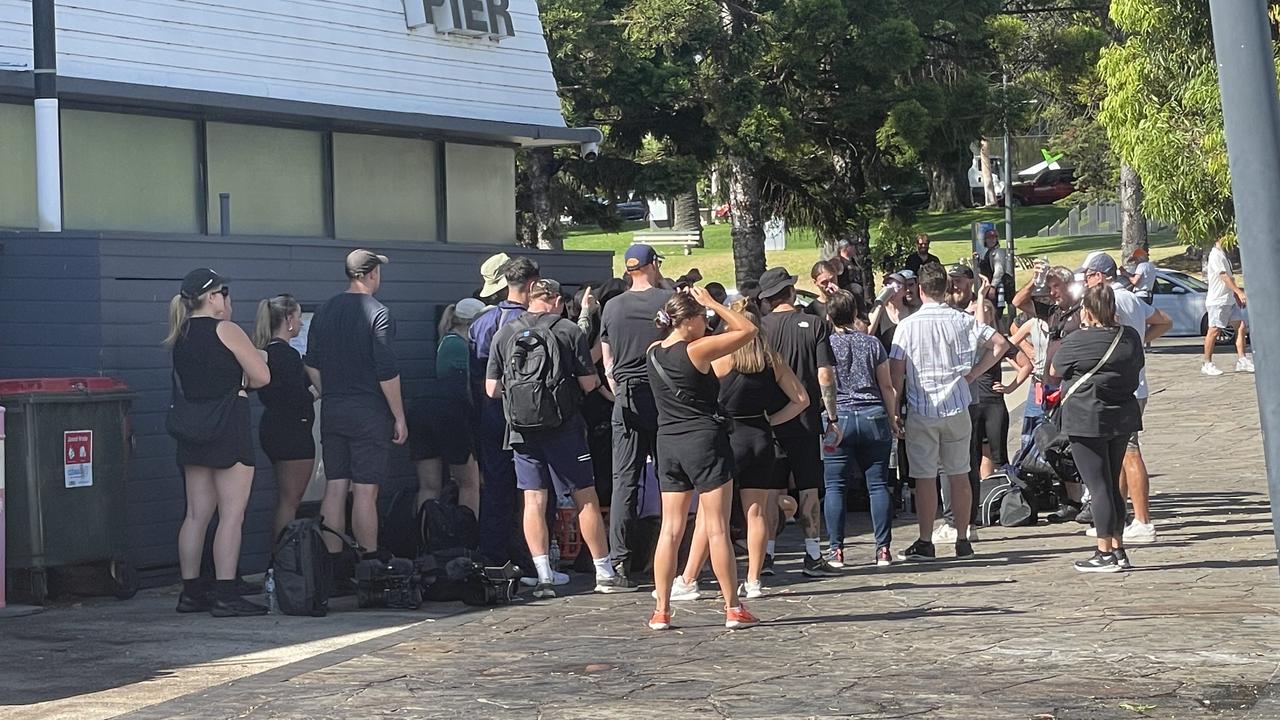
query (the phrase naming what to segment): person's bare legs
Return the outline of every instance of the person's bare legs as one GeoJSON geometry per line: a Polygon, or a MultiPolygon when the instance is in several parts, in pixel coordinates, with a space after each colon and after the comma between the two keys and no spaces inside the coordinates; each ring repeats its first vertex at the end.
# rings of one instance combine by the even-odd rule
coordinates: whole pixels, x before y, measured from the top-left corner
{"type": "Polygon", "coordinates": [[[680,576],[687,585],[695,582],[701,574],[710,554],[709,545],[706,532],[707,525],[703,518],[704,511],[702,503],[699,502],[695,518],[695,524],[691,539],[690,549],[684,569],[680,576]]]}
{"type": "Polygon", "coordinates": [[[700,493],[699,500],[699,522],[705,522],[707,542],[709,546],[713,571],[720,586],[726,609],[734,608],[739,606],[738,588],[735,553],[729,531],[729,525],[733,499],[733,482],[726,482],[714,490],[700,493]]]}
{"type": "Polygon", "coordinates": [[[1235,343],[1238,360],[1243,360],[1247,358],[1246,352],[1247,340],[1247,327],[1243,321],[1239,321],[1233,323],[1236,333],[1235,343]]]}
{"type": "Polygon", "coordinates": [[[537,490],[524,490],[523,529],[531,556],[536,557],[548,555],[550,542],[546,518],[548,499],[548,492],[545,488],[537,490]]]}
{"type": "Polygon", "coordinates": [[[983,443],[981,453],[981,478],[989,478],[997,472],[997,468],[992,458],[992,451],[989,443],[983,443]]]}
{"type": "MultiPolygon", "coordinates": [[[[965,539],[971,520],[973,494],[968,473],[947,476],[950,483],[953,513],[956,532],[959,539],[965,539]]],[[[932,536],[926,536],[927,539],[932,536]]]]}
{"type": "Polygon", "coordinates": [[[1217,338],[1220,331],[1216,326],[1210,325],[1207,330],[1204,342],[1203,351],[1203,359],[1205,363],[1211,363],[1213,360],[1214,351],[1217,338]]]}
{"type": "Polygon", "coordinates": [[[767,545],[768,532],[766,519],[769,512],[769,501],[772,491],[757,489],[742,489],[740,493],[747,525],[748,567],[746,577],[747,582],[759,582],[767,545]]]}
{"type": "Polygon", "coordinates": [[[593,560],[600,560],[608,557],[609,553],[607,538],[607,528],[604,522],[597,493],[594,487],[588,487],[573,493],[573,499],[579,510],[578,519],[580,533],[591,554],[593,560]]]}
{"type": "Polygon", "coordinates": [[[178,551],[181,577],[185,580],[194,580],[200,577],[204,543],[208,526],[217,508],[218,498],[214,483],[214,471],[210,468],[198,466],[184,466],[183,471],[186,490],[186,513],[178,535],[178,551]]]}
{"type": "Polygon", "coordinates": [[[680,545],[683,539],[692,491],[678,492],[665,492],[661,492],[662,512],[661,528],[655,551],[653,572],[657,597],[655,611],[661,613],[669,613],[671,592],[676,570],[680,545]]]}
{"type": "MultiPolygon", "coordinates": [[[[347,499],[351,483],[350,479],[328,479],[326,486],[325,494],[322,500],[321,513],[323,524],[340,535],[346,533],[346,509],[347,499]]],[[[331,554],[341,552],[344,547],[343,540],[332,533],[323,533],[325,545],[331,554]]]]}
{"type": "Polygon", "coordinates": [[[426,501],[438,499],[442,495],[443,479],[443,461],[439,458],[430,458],[416,462],[416,473],[420,484],[416,498],[416,507],[420,508],[426,501]]]}
{"type": "Polygon", "coordinates": [[[777,490],[769,490],[769,507],[773,510],[765,515],[766,527],[766,548],[769,541],[775,541],[781,530],[779,504],[781,495],[783,491],[777,490]]]}
{"type": "Polygon", "coordinates": [[[468,459],[466,463],[459,465],[450,465],[451,476],[458,487],[458,505],[469,508],[477,519],[479,518],[480,496],[480,475],[477,461],[474,456],[468,459]]]}
{"type": "Polygon", "coordinates": [[[799,509],[799,521],[806,539],[821,539],[821,502],[818,488],[800,490],[799,509]]]}
{"type": "Polygon", "coordinates": [[[214,537],[213,548],[213,557],[216,580],[228,581],[237,579],[244,517],[251,491],[254,474],[254,468],[238,463],[230,468],[213,470],[213,484],[216,492],[219,521],[214,537]]]}
{"type": "Polygon", "coordinates": [[[375,484],[352,483],[353,500],[352,521],[352,534],[359,545],[364,548],[366,552],[372,552],[378,549],[378,520],[377,499],[379,486],[375,484]]]}
{"type": "Polygon", "coordinates": [[[274,537],[278,537],[282,529],[290,522],[294,520],[299,506],[310,482],[314,468],[314,459],[283,461],[275,464],[274,468],[278,492],[278,496],[274,524],[274,537]]]}
{"type": "MultiPolygon", "coordinates": [[[[933,530],[938,508],[938,490],[936,478],[913,478],[915,485],[915,500],[920,540],[931,543],[933,530]]],[[[958,507],[954,496],[952,500],[953,507],[958,507]]],[[[965,485],[968,492],[968,482],[966,477],[965,485]]]]}
{"type": "Polygon", "coordinates": [[[1126,451],[1119,480],[1120,491],[1123,497],[1127,497],[1131,501],[1134,513],[1135,523],[1150,524],[1149,503],[1149,494],[1150,488],[1149,475],[1141,451],[1133,448],[1126,451]]]}

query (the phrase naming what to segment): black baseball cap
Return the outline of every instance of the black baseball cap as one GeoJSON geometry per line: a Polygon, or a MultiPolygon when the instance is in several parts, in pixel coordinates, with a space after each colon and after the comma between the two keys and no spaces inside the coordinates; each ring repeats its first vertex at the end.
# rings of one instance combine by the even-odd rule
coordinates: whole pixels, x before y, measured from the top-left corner
{"type": "Polygon", "coordinates": [[[798,278],[790,273],[783,267],[777,267],[766,270],[759,278],[759,286],[758,297],[765,298],[773,297],[781,293],[788,287],[793,287],[797,282],[798,278]]]}
{"type": "Polygon", "coordinates": [[[972,269],[968,264],[962,263],[956,263],[951,266],[948,273],[952,277],[965,277],[971,280],[974,279],[974,274],[972,269]]]}
{"type": "Polygon", "coordinates": [[[198,268],[188,273],[183,280],[180,291],[182,297],[193,300],[215,288],[227,285],[229,281],[210,268],[198,268]]]}
{"type": "Polygon", "coordinates": [[[354,278],[368,274],[381,265],[390,263],[387,256],[376,254],[363,248],[352,251],[347,257],[345,266],[348,277],[354,278]]]}

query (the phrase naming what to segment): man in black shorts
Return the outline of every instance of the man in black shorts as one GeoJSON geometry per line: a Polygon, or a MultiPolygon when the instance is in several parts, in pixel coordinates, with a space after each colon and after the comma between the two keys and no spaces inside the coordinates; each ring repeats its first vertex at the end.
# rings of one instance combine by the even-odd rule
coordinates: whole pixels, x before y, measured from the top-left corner
{"type": "MultiPolygon", "coordinates": [[[[803,572],[808,577],[833,576],[839,574],[822,555],[820,543],[822,509],[819,491],[823,484],[824,471],[820,439],[824,432],[838,432],[833,420],[823,427],[822,416],[824,409],[828,418],[836,418],[836,379],[833,371],[834,359],[829,341],[828,322],[797,310],[794,303],[796,277],[780,267],[768,270],[760,277],[760,297],[773,310],[761,320],[762,331],[770,346],[796,374],[811,399],[810,407],[798,417],[774,428],[777,445],[775,469],[782,477],[781,485],[785,486],[790,475],[800,495],[799,521],[805,534],[806,553],[803,572]]],[[[769,542],[763,574],[772,574],[773,541],[769,542]]]]}
{"type": "Polygon", "coordinates": [[[603,309],[601,338],[605,374],[616,397],[612,421],[613,431],[614,482],[610,513],[610,543],[615,567],[625,578],[631,568],[629,541],[637,514],[638,491],[648,458],[656,453],[657,412],[647,372],[647,350],[660,336],[654,321],[658,312],[674,292],[662,288],[661,256],[647,245],[632,245],[626,252],[624,263],[631,283],[629,291],[614,297],[603,309]]]}
{"type": "Polygon", "coordinates": [[[507,444],[513,451],[516,482],[524,497],[523,528],[538,578],[533,594],[537,598],[556,598],[547,524],[549,489],[568,491],[579,510],[579,528],[595,565],[597,593],[635,592],[637,586],[615,573],[611,563],[586,435],[586,427],[580,412],[582,398],[600,384],[586,336],[577,324],[561,316],[564,304],[559,283],[549,279],[538,279],[529,293],[529,311],[496,331],[486,371],[486,394],[492,398],[504,397],[504,405],[513,424],[507,426],[507,444]],[[530,401],[528,377],[537,367],[551,370],[546,374],[538,373],[531,376],[540,378],[534,396],[552,403],[558,424],[519,428],[514,425],[516,414],[543,405],[530,401]],[[558,355],[558,363],[548,357],[537,363],[538,346],[544,338],[555,343],[547,350],[558,355]],[[522,356],[528,365],[520,367],[522,356]]]}
{"type": "MultiPolygon", "coordinates": [[[[377,549],[378,535],[377,499],[379,486],[386,478],[392,444],[403,444],[407,437],[400,376],[392,343],[396,330],[389,310],[373,297],[380,287],[381,267],[389,262],[387,257],[364,250],[355,250],[346,257],[346,273],[350,281],[348,290],[325,303],[313,319],[308,336],[306,367],[314,386],[321,391],[321,435],[324,466],[328,481],[321,511],[328,527],[344,532],[348,489],[353,493],[352,529],[355,540],[371,554],[377,549]]],[[[324,538],[331,552],[340,552],[342,543],[330,534],[324,538]]]]}

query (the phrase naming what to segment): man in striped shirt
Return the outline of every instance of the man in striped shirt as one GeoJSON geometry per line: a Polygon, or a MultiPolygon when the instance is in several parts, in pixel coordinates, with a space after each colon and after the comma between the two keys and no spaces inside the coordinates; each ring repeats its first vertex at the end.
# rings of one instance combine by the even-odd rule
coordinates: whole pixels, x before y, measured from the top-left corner
{"type": "MultiPolygon", "coordinates": [[[[938,501],[936,479],[939,472],[947,476],[955,507],[970,508],[973,494],[969,483],[971,423],[969,413],[971,383],[1003,357],[1009,347],[1007,341],[992,328],[945,304],[949,278],[940,264],[931,263],[921,267],[919,287],[924,305],[915,313],[903,320],[896,330],[890,354],[890,369],[894,387],[906,387],[907,419],[905,437],[909,468],[914,476],[920,539],[898,556],[905,560],[934,560],[935,552],[931,539],[938,501]]],[[[967,513],[956,513],[956,558],[973,557],[972,543],[965,540],[969,522],[967,513]]]]}

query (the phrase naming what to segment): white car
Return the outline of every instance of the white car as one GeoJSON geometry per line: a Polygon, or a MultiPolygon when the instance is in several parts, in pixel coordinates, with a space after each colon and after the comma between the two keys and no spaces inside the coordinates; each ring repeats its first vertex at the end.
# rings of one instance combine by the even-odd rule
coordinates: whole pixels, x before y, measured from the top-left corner
{"type": "MultiPolygon", "coordinates": [[[[1207,317],[1205,302],[1208,286],[1202,279],[1183,272],[1166,269],[1157,269],[1157,277],[1153,291],[1153,305],[1171,317],[1174,326],[1166,335],[1173,337],[1204,336],[1207,332],[1207,317]]],[[[1219,342],[1229,343],[1234,340],[1234,332],[1220,333],[1219,342]]]]}

